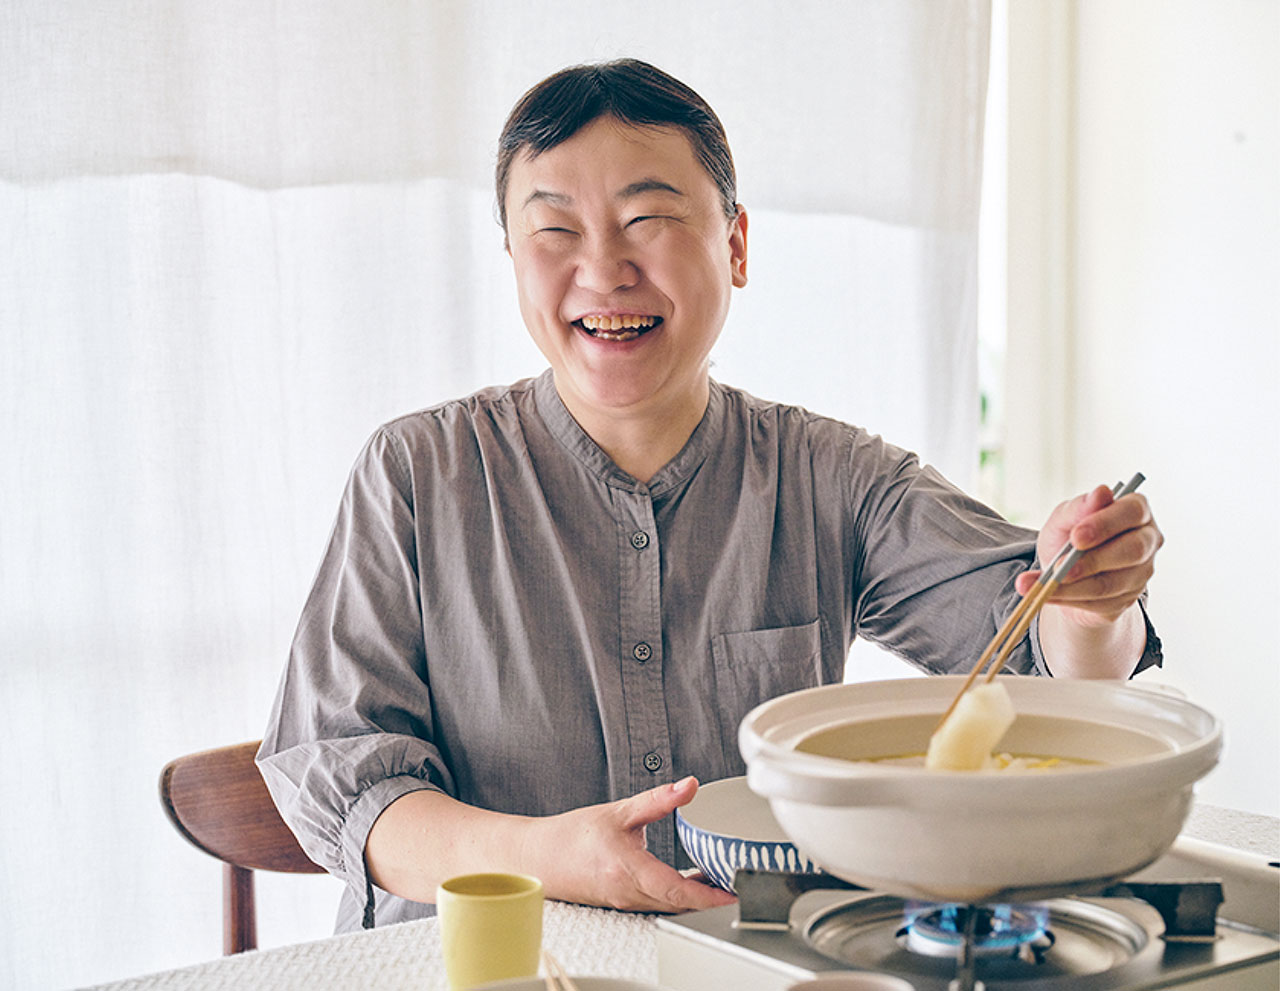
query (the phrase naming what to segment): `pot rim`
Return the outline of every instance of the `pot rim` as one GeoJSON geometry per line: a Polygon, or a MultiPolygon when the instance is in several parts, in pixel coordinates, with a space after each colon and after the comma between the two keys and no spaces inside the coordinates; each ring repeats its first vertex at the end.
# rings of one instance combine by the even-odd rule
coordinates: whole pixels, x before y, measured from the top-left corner
{"type": "Polygon", "coordinates": [[[749,712],[740,725],[739,744],[750,774],[753,764],[761,764],[752,786],[768,798],[784,797],[778,775],[794,779],[806,797],[788,796],[793,800],[830,804],[933,806],[963,800],[969,807],[1023,800],[1060,805],[1123,787],[1127,795],[1162,792],[1193,784],[1216,765],[1222,748],[1222,724],[1212,713],[1184,699],[1124,683],[1011,677],[1007,683],[1019,712],[1108,725],[1143,732],[1143,726],[1163,728],[1165,734],[1148,733],[1163,746],[1159,752],[1109,763],[1061,768],[1045,774],[992,771],[952,771],[859,762],[794,750],[799,740],[823,729],[883,718],[896,706],[898,716],[940,715],[965,677],[937,676],[823,686],[790,693],[765,702],[749,712]],[[1050,695],[1082,705],[1107,701],[1112,707],[1093,718],[1071,711],[1044,710],[1042,701],[1050,695]],[[1135,716],[1140,726],[1126,724],[1124,715],[1135,716]]]}

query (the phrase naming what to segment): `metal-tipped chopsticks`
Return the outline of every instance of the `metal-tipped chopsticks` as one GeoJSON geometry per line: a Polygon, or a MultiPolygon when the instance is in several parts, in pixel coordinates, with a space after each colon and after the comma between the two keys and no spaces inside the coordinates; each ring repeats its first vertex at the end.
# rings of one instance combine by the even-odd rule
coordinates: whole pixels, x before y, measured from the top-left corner
{"type": "MultiPolygon", "coordinates": [[[[1068,541],[1042,570],[1040,575],[987,646],[939,722],[939,727],[951,715],[960,699],[970,688],[994,655],[994,659],[984,677],[984,683],[990,683],[1000,671],[1009,655],[1025,635],[1033,619],[1083,553],[1068,541]]],[[[1118,499],[1135,491],[1146,478],[1142,473],[1136,473],[1128,482],[1112,487],[1113,499],[1118,499]]]]}

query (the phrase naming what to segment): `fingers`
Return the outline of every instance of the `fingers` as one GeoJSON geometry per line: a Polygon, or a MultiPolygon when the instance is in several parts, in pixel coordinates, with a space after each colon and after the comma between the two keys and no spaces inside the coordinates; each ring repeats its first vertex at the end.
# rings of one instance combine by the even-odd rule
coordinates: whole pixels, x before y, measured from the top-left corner
{"type": "Polygon", "coordinates": [[[1024,596],[1028,593],[1040,576],[1042,572],[1038,569],[1024,572],[1015,577],[1015,590],[1020,596],[1024,596]]]}
{"type": "Polygon", "coordinates": [[[1163,544],[1163,535],[1155,524],[1145,497],[1130,495],[1082,520],[1073,530],[1073,538],[1080,541],[1077,546],[1087,550],[1065,576],[1050,601],[1064,608],[1082,624],[1114,623],[1138,600],[1154,574],[1156,553],[1163,544]]]}
{"type": "Polygon", "coordinates": [[[1081,516],[1087,516],[1103,509],[1115,501],[1112,490],[1103,485],[1099,485],[1084,496],[1081,516]]]}
{"type": "Polygon", "coordinates": [[[620,838],[627,835],[630,839],[615,846],[613,859],[604,879],[608,893],[602,900],[611,907],[628,910],[671,913],[715,907],[736,901],[734,896],[695,877],[687,877],[656,858],[644,848],[643,835],[644,827],[667,817],[694,797],[698,787],[697,779],[690,776],[673,783],[656,787],[611,805],[620,838]]]}
{"type": "Polygon", "coordinates": [[[734,895],[697,878],[689,878],[651,856],[634,877],[637,904],[633,906],[633,910],[673,913],[710,908],[732,903],[737,900],[734,895]]]}
{"type": "Polygon", "coordinates": [[[1120,612],[1140,596],[1153,572],[1153,568],[1131,569],[1122,572],[1108,572],[1060,587],[1049,600],[1056,604],[1089,609],[1103,614],[1120,612]]]}
{"type": "Polygon", "coordinates": [[[1114,500],[1110,490],[1101,485],[1088,492],[1074,497],[1058,505],[1051,514],[1044,529],[1056,539],[1059,545],[1070,536],[1074,528],[1084,519],[1108,506],[1114,500]]]}
{"type": "Polygon", "coordinates": [[[1101,606],[1108,600],[1126,600],[1131,603],[1147,585],[1154,572],[1154,558],[1163,543],[1163,535],[1154,523],[1146,499],[1132,495],[1083,520],[1072,532],[1081,532],[1079,548],[1087,551],[1063,578],[1054,599],[1058,603],[1101,606]]]}
{"type": "MultiPolygon", "coordinates": [[[[1070,538],[1073,545],[1083,551],[1104,543],[1127,531],[1138,529],[1153,523],[1149,504],[1144,496],[1135,493],[1113,502],[1108,502],[1082,515],[1070,529],[1070,538]]],[[[1086,508],[1098,491],[1094,490],[1086,500],[1086,508]]]]}
{"type": "Polygon", "coordinates": [[[649,789],[619,803],[622,827],[627,830],[641,827],[661,820],[692,800],[697,791],[698,781],[692,776],[687,776],[679,781],[649,789]]]}
{"type": "MultiPolygon", "coordinates": [[[[1154,558],[1164,539],[1155,526],[1145,526],[1137,529],[1126,531],[1102,544],[1091,549],[1063,576],[1062,585],[1067,586],[1080,583],[1094,576],[1133,571],[1144,572],[1132,578],[1145,586],[1154,571],[1154,558]]],[[[1108,591],[1119,591],[1113,584],[1106,587],[1098,587],[1097,591],[1104,594],[1108,591]]]]}
{"type": "MultiPolygon", "coordinates": [[[[1062,505],[1053,515],[1045,531],[1066,521],[1070,543],[1083,554],[1067,574],[1059,577],[1064,586],[1098,573],[1148,565],[1163,542],[1163,536],[1154,522],[1148,502],[1143,496],[1134,493],[1112,503],[1109,490],[1101,487],[1062,505]]],[[[1016,580],[1016,589],[1023,595],[1040,575],[1040,571],[1028,571],[1016,580]]],[[[1056,552],[1057,546],[1049,543],[1042,534],[1040,550],[1042,563],[1049,563],[1047,555],[1056,552]],[[1046,543],[1054,549],[1046,551],[1046,543]]]]}
{"type": "MultiPolygon", "coordinates": [[[[1050,516],[1037,545],[1044,564],[1066,538],[1083,554],[1067,573],[1060,576],[1060,585],[1048,602],[1064,608],[1079,622],[1091,626],[1115,621],[1135,602],[1154,573],[1154,557],[1163,543],[1163,536],[1153,519],[1149,503],[1143,495],[1133,493],[1116,501],[1104,485],[1060,505],[1050,516]]],[[[1026,595],[1042,572],[1029,571],[1015,578],[1017,593],[1026,595]]]]}

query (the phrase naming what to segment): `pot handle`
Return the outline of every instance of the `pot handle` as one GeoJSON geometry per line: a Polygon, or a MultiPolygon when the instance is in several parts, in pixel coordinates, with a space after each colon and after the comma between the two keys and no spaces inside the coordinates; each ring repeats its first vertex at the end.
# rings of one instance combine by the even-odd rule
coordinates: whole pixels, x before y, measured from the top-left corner
{"type": "Polygon", "coordinates": [[[776,799],[820,806],[849,807],[901,804],[902,798],[894,783],[878,777],[847,771],[838,776],[822,774],[811,769],[800,771],[786,767],[763,754],[758,754],[748,767],[747,782],[750,790],[767,799],[776,799]]]}

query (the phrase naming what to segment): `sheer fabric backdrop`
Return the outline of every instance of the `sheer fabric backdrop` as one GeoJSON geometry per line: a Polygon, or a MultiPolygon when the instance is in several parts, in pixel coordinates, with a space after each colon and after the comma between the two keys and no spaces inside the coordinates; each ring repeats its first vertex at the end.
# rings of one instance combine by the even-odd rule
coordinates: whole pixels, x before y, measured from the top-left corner
{"type": "MultiPolygon", "coordinates": [[[[260,736],[288,645],[353,457],[364,438],[385,418],[545,367],[520,325],[490,188],[495,139],[507,109],[528,86],[564,64],[627,55],[646,58],[691,83],[720,111],[734,148],[750,222],[750,286],[738,294],[714,362],[717,378],[867,426],[922,454],[964,485],[976,467],[975,247],[989,17],[987,0],[649,2],[378,2],[137,0],[127,5],[13,0],[0,7],[0,536],[0,786],[10,801],[0,824],[0,986],[68,987],[194,962],[219,953],[218,866],[187,846],[164,820],[155,794],[158,770],[172,755],[260,736]]],[[[323,878],[260,878],[260,921],[264,945],[328,933],[339,882],[323,878]]]]}

